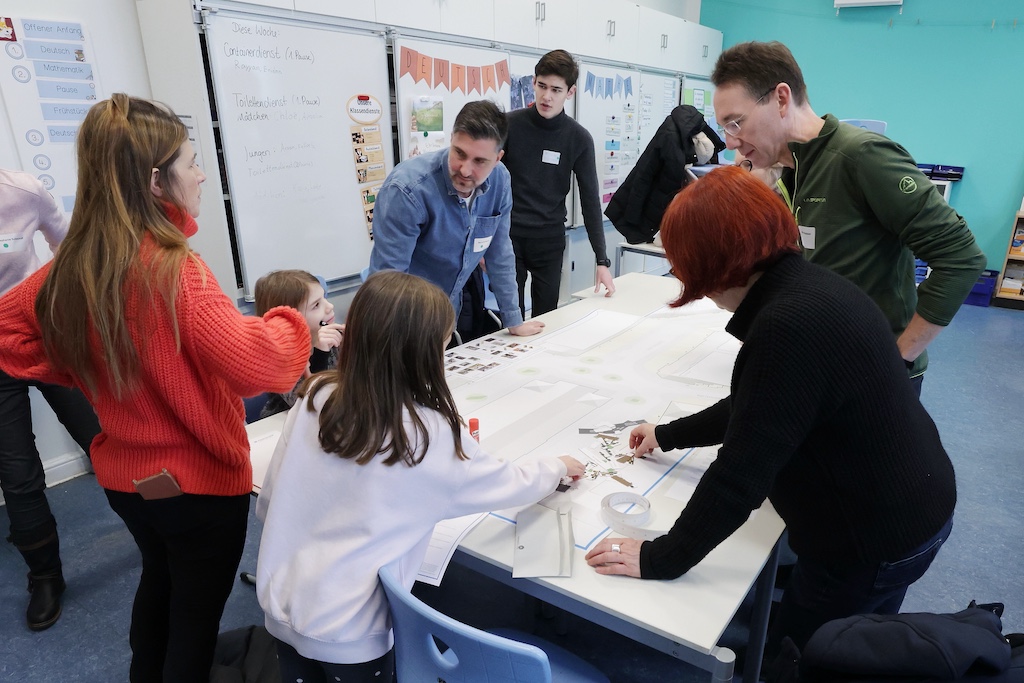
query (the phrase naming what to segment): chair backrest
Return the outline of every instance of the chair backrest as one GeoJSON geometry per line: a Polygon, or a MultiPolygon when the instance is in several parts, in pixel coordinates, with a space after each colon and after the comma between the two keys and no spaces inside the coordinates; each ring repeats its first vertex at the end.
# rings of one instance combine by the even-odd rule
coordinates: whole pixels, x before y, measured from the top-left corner
{"type": "Polygon", "coordinates": [[[269,393],[263,393],[250,397],[243,397],[243,403],[245,411],[245,419],[246,423],[251,423],[259,419],[262,411],[269,398],[269,393]]]}
{"type": "Polygon", "coordinates": [[[442,683],[551,683],[551,670],[547,655],[539,648],[488,633],[461,623],[424,604],[403,587],[390,567],[380,569],[380,578],[388,599],[395,639],[396,673],[398,681],[438,681],[442,683]],[[435,642],[435,637],[450,648],[442,654],[435,642]]]}

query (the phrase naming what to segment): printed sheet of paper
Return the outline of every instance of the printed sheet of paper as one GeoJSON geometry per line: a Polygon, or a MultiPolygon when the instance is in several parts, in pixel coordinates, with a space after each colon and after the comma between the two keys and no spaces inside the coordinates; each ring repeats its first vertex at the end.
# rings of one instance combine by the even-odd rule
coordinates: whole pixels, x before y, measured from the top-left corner
{"type": "Polygon", "coordinates": [[[249,438],[250,450],[250,459],[253,464],[253,481],[262,483],[253,487],[256,492],[260,490],[275,449],[281,435],[281,431],[272,431],[254,438],[249,438]]]}
{"type": "Polygon", "coordinates": [[[559,354],[573,354],[580,353],[592,348],[621,333],[642,319],[633,315],[607,311],[595,311],[576,322],[558,331],[543,338],[540,343],[549,352],[559,354]]]}
{"type": "Polygon", "coordinates": [[[438,587],[460,541],[486,516],[486,513],[468,515],[450,520],[445,520],[436,524],[425,556],[418,573],[417,580],[438,587]]]}
{"type": "Polygon", "coordinates": [[[535,350],[534,346],[518,341],[514,338],[488,336],[448,350],[445,354],[445,376],[450,380],[461,376],[472,382],[492,372],[505,368],[515,361],[528,355],[535,350]]]}

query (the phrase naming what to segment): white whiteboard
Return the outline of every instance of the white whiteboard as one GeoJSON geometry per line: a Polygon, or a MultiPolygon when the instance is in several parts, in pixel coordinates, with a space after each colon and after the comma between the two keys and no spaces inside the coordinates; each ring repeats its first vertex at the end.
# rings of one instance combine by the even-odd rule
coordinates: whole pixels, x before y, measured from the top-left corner
{"type": "Polygon", "coordinates": [[[467,102],[487,99],[493,101],[503,111],[510,111],[510,88],[509,55],[503,51],[398,37],[394,45],[399,142],[402,159],[448,147],[455,118],[467,102]]]}
{"type": "Polygon", "coordinates": [[[329,279],[355,275],[367,265],[371,248],[372,203],[378,187],[391,168],[393,158],[386,45],[384,36],[329,27],[314,27],[221,12],[207,16],[208,46],[245,291],[250,297],[256,279],[270,270],[297,267],[329,279]]]}
{"type": "Polygon", "coordinates": [[[640,85],[640,95],[638,109],[638,125],[640,140],[639,152],[642,154],[658,129],[663,122],[680,103],[680,79],[675,76],[656,75],[642,71],[640,85]]]}
{"type": "MultiPolygon", "coordinates": [[[[593,136],[595,146],[597,171],[602,211],[606,208],[611,197],[637,161],[639,154],[637,103],[639,98],[640,72],[636,70],[581,63],[576,98],[577,119],[593,136]]],[[[583,225],[582,207],[577,202],[574,225],[583,225]]]]}

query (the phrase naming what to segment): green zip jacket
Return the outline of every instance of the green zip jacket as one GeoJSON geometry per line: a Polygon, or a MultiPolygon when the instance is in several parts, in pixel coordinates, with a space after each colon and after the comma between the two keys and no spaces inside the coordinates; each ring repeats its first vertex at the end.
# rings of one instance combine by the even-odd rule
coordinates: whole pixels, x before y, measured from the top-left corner
{"type": "MultiPolygon", "coordinates": [[[[947,326],[983,271],[987,261],[964,220],[944,199],[932,182],[918,169],[913,158],[902,146],[880,135],[842,122],[829,113],[818,137],[806,143],[790,143],[796,168],[787,170],[779,184],[800,228],[805,258],[842,275],[862,288],[882,309],[897,337],[904,331],[915,311],[930,323],[947,326]],[[925,281],[915,287],[915,256],[927,262],[933,271],[925,281]]],[[[927,366],[927,351],[914,362],[910,376],[922,374],[927,366]]]]}

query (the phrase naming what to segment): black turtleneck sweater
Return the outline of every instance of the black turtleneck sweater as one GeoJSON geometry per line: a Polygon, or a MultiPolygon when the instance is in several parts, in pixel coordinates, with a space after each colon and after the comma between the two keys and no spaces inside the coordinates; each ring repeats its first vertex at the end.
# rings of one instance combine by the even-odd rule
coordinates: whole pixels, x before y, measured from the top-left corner
{"type": "Polygon", "coordinates": [[[604,260],[607,256],[595,161],[595,150],[592,137],[586,129],[563,112],[552,119],[545,119],[532,107],[508,113],[508,138],[503,162],[511,174],[513,199],[511,233],[512,237],[558,237],[564,234],[566,219],[565,199],[571,188],[571,174],[576,174],[587,233],[597,260],[604,260]],[[557,163],[545,163],[545,151],[549,160],[557,159],[557,163]]]}
{"type": "Polygon", "coordinates": [[[768,498],[789,528],[791,545],[797,554],[823,562],[847,565],[897,560],[935,535],[952,514],[956,499],[954,472],[932,420],[915,395],[886,318],[868,296],[849,281],[796,255],[786,255],[756,280],[726,328],[743,343],[733,370],[731,396],[704,411],[656,428],[656,438],[663,449],[722,443],[719,453],[668,535],[642,545],[640,567],[643,578],[666,579],[682,575],[746,521],[750,512],[768,498]]]}

